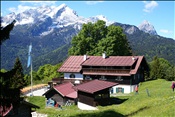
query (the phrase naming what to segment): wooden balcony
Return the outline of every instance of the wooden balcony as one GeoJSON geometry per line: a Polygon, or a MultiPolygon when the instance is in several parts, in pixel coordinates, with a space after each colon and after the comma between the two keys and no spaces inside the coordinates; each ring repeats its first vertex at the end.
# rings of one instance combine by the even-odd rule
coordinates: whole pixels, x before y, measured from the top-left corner
{"type": "Polygon", "coordinates": [[[78,80],[80,84],[90,81],[90,80],[81,79],[83,80],[79,79],[72,79],[74,78],[70,79],[64,79],[63,77],[61,78],[53,78],[52,81],[51,81],[47,83],[51,86],[49,87],[54,87],[52,86],[60,84],[70,82],[75,85],[78,85],[74,82],[78,80]]]}
{"type": "Polygon", "coordinates": [[[82,70],[84,75],[112,75],[110,76],[114,75],[115,77],[115,75],[122,76],[130,76],[130,69],[107,69],[97,68],[99,69],[91,68],[83,68],[83,70],[82,70]]]}
{"type": "Polygon", "coordinates": [[[114,82],[121,84],[130,85],[131,83],[131,81],[129,80],[124,79],[122,80],[109,79],[105,80],[107,81],[114,82]]]}

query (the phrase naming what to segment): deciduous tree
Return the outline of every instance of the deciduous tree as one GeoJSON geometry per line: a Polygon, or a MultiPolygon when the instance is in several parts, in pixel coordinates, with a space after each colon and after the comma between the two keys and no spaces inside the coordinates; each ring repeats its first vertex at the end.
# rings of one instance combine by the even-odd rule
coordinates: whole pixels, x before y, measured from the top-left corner
{"type": "Polygon", "coordinates": [[[131,55],[131,49],[127,40],[126,36],[123,32],[122,28],[117,26],[111,25],[107,27],[104,21],[100,20],[93,24],[91,23],[85,24],[82,26],[82,30],[77,34],[79,35],[74,36],[72,40],[72,46],[69,50],[69,55],[82,55],[86,54],[91,55],[101,55],[104,51],[108,54],[106,55],[131,55]]]}
{"type": "Polygon", "coordinates": [[[153,79],[159,79],[174,80],[175,78],[175,70],[174,65],[171,65],[168,61],[163,58],[158,58],[156,55],[153,60],[150,64],[150,69],[151,67],[150,73],[150,77],[153,79]]]}

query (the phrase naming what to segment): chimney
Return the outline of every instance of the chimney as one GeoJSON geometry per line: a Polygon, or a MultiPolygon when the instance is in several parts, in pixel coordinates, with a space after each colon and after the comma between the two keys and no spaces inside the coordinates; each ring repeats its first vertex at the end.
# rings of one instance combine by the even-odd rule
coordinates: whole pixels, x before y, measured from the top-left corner
{"type": "Polygon", "coordinates": [[[87,60],[87,55],[84,55],[84,61],[87,60]]]}
{"type": "Polygon", "coordinates": [[[105,60],[106,56],[106,52],[105,51],[102,55],[102,59],[103,57],[105,60]]]}
{"type": "Polygon", "coordinates": [[[132,60],[135,60],[135,58],[136,57],[132,56],[132,60]]]}

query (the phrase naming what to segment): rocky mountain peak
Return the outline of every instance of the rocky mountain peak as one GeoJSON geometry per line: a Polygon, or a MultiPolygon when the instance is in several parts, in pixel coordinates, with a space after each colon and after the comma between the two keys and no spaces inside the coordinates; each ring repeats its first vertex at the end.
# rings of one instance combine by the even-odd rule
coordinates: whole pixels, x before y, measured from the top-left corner
{"type": "Polygon", "coordinates": [[[146,32],[144,33],[148,33],[152,35],[157,35],[157,33],[154,27],[149,21],[145,20],[137,27],[140,29],[140,30],[146,32]]]}
{"type": "Polygon", "coordinates": [[[80,30],[82,25],[82,24],[90,22],[94,23],[99,20],[102,20],[106,22],[106,25],[109,25],[113,23],[109,21],[108,21],[106,17],[102,15],[100,15],[88,18],[80,17],[78,15],[74,10],[70,8],[65,4],[62,4],[58,6],[48,6],[46,5],[29,9],[23,12],[17,13],[19,14],[12,13],[3,17],[1,17],[1,24],[5,24],[3,25],[4,27],[7,23],[8,24],[14,20],[16,20],[16,24],[14,25],[20,25],[31,24],[27,26],[33,26],[36,28],[35,26],[37,25],[37,30],[39,31],[34,31],[39,33],[34,35],[38,35],[49,34],[53,29],[62,27],[73,26],[77,31],[77,29],[80,30]],[[41,32],[44,31],[44,33],[41,32]]]}

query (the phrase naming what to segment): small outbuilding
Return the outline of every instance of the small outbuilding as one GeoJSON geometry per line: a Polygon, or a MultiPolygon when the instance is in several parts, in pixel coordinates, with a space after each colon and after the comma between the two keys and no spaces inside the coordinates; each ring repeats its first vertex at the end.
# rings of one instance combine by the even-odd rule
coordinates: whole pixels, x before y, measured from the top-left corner
{"type": "Polygon", "coordinates": [[[51,105],[53,106],[57,104],[62,105],[70,104],[75,103],[76,103],[77,96],[77,92],[73,88],[74,85],[70,82],[66,82],[68,83],[64,83],[59,85],[54,86],[49,90],[42,95],[45,95],[47,101],[47,105],[49,105],[50,101],[49,103],[50,100],[52,104],[51,105]]]}
{"type": "Polygon", "coordinates": [[[77,91],[78,99],[78,108],[82,109],[83,110],[95,110],[97,109],[96,106],[101,105],[101,106],[108,105],[110,102],[110,88],[119,84],[117,83],[107,81],[99,80],[93,80],[76,86],[74,87],[77,91]]]}

